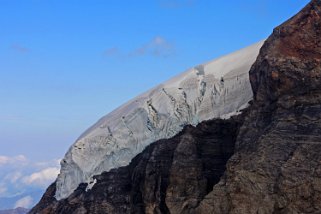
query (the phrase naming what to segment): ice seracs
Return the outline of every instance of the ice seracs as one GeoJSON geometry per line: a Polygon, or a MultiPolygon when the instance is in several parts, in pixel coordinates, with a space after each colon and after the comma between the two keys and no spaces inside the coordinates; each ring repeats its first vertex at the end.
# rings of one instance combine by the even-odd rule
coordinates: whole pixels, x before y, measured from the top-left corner
{"type": "Polygon", "coordinates": [[[178,133],[187,124],[196,125],[202,121],[214,118],[228,118],[236,114],[247,106],[252,97],[252,91],[248,73],[258,54],[263,41],[231,54],[193,68],[131,100],[102,118],[95,124],[81,135],[77,141],[72,145],[61,162],[61,171],[57,179],[56,188],[56,199],[60,200],[67,197],[77,188],[80,183],[89,183],[88,189],[94,185],[93,176],[112,169],[126,165],[149,144],[160,139],[169,138],[178,133]]]}

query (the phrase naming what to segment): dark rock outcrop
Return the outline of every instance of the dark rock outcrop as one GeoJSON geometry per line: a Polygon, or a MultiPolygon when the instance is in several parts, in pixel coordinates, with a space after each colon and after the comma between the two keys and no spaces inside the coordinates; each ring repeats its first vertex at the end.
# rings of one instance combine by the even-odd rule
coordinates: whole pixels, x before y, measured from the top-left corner
{"type": "Polygon", "coordinates": [[[321,0],[313,0],[298,14],[274,30],[263,46],[257,59],[250,71],[250,78],[254,94],[254,99],[249,109],[238,118],[227,120],[215,120],[202,123],[195,128],[188,126],[177,136],[168,140],[162,140],[151,145],[133,160],[129,166],[113,170],[96,177],[98,181],[91,191],[85,192],[86,185],[82,185],[67,199],[58,202],[54,199],[55,185],[51,185],[40,202],[30,213],[187,213],[250,214],[321,213],[321,0]]]}
{"type": "Polygon", "coordinates": [[[190,126],[185,127],[181,133],[171,139],[161,140],[150,145],[140,154],[134,158],[128,166],[115,169],[95,177],[98,181],[91,190],[85,191],[87,184],[81,184],[75,192],[65,200],[56,201],[54,197],[55,191],[55,182],[50,186],[37,206],[32,209],[30,213],[58,213],[62,214],[83,213],[115,213],[119,214],[134,213],[188,213],[192,208],[196,208],[201,200],[212,190],[214,185],[218,182],[225,170],[225,166],[227,161],[233,153],[237,134],[243,117],[239,116],[228,120],[216,120],[204,122],[200,124],[196,127],[190,126]]]}
{"type": "Polygon", "coordinates": [[[321,62],[321,0],[313,0],[301,12],[274,30],[273,34],[268,39],[263,46],[257,60],[250,70],[250,78],[255,97],[252,105],[241,129],[236,144],[235,153],[228,163],[224,177],[205,198],[194,213],[321,213],[321,62]]]}

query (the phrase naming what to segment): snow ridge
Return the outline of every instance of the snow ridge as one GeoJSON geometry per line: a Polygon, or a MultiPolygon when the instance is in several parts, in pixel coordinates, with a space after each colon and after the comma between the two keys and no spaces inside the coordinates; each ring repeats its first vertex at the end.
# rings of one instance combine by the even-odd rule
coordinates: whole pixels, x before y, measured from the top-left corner
{"type": "Polygon", "coordinates": [[[203,121],[215,118],[221,118],[226,119],[238,113],[247,106],[253,96],[248,73],[258,54],[263,42],[260,42],[239,51],[193,68],[131,100],[105,116],[80,136],[70,148],[61,162],[61,170],[56,182],[56,200],[67,198],[81,183],[89,183],[88,190],[95,184],[93,176],[112,169],[126,165],[149,144],[158,140],[172,137],[182,130],[186,124],[196,125],[203,121]]]}

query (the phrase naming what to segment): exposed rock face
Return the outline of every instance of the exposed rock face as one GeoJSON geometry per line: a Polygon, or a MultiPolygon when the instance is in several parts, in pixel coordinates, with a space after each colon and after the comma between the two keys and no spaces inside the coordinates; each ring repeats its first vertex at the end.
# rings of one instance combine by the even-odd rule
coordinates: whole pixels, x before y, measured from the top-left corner
{"type": "Polygon", "coordinates": [[[321,213],[321,63],[321,0],[314,0],[297,15],[275,29],[273,33],[263,46],[257,60],[250,70],[250,77],[254,95],[254,101],[242,127],[236,143],[236,152],[229,161],[225,175],[211,193],[207,195],[195,213],[321,213]]]}
{"type": "Polygon", "coordinates": [[[86,184],[80,185],[74,193],[66,199],[57,201],[54,196],[56,187],[55,183],[50,186],[40,202],[30,213],[64,213],[68,214],[77,213],[91,213],[95,214],[108,213],[126,214],[127,213],[188,213],[191,208],[195,208],[206,194],[211,191],[215,183],[217,183],[225,170],[225,166],[226,162],[233,153],[237,134],[242,118],[240,117],[234,117],[228,120],[215,120],[201,123],[197,127],[187,126],[179,135],[167,140],[161,140],[152,144],[145,149],[140,155],[136,156],[128,166],[112,170],[95,177],[97,182],[91,190],[86,191],[86,184]]]}
{"type": "Polygon", "coordinates": [[[253,104],[240,116],[226,120],[215,120],[202,123],[195,128],[188,126],[178,135],[168,140],[161,140],[149,146],[128,165],[97,176],[97,182],[91,190],[85,192],[86,185],[80,185],[76,191],[66,199],[58,201],[54,198],[55,184],[51,185],[40,203],[30,213],[181,213],[204,214],[211,213],[250,214],[321,213],[321,0],[313,0],[298,14],[277,28],[264,44],[256,61],[250,71],[250,78],[254,96],[253,104]]]}

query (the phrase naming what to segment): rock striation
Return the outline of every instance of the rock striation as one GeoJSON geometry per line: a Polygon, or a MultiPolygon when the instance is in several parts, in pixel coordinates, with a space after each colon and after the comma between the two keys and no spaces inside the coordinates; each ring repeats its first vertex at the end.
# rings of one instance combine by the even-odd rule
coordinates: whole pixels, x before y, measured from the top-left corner
{"type": "Polygon", "coordinates": [[[255,62],[249,70],[249,77],[254,98],[250,106],[239,115],[222,119],[215,119],[202,122],[195,127],[187,126],[175,136],[152,143],[133,159],[129,165],[113,169],[94,176],[96,182],[91,189],[87,188],[89,184],[83,183],[67,198],[58,201],[55,197],[57,183],[51,185],[39,203],[30,213],[165,213],[203,214],[207,213],[250,214],[270,214],[321,213],[321,11],[321,0],[312,0],[303,10],[283,24],[276,28],[263,45],[255,62]]]}
{"type": "Polygon", "coordinates": [[[321,213],[321,95],[321,0],[313,0],[298,14],[274,30],[261,49],[258,58],[250,70],[250,78],[255,98],[237,138],[235,153],[228,162],[226,171],[220,182],[214,187],[213,191],[206,196],[194,213],[315,213],[321,213]]]}
{"type": "Polygon", "coordinates": [[[87,184],[81,184],[68,198],[57,201],[54,196],[56,189],[55,183],[50,186],[40,202],[30,213],[91,213],[95,214],[108,213],[115,213],[119,214],[132,213],[184,213],[193,208],[197,207],[200,202],[213,188],[223,174],[226,162],[233,153],[237,134],[242,120],[242,116],[236,116],[226,120],[219,119],[203,122],[195,127],[191,126],[186,126],[179,134],[172,138],[158,141],[150,145],[140,154],[135,157],[128,166],[118,168],[94,177],[96,179],[96,183],[91,190],[86,191],[87,184]]]}

